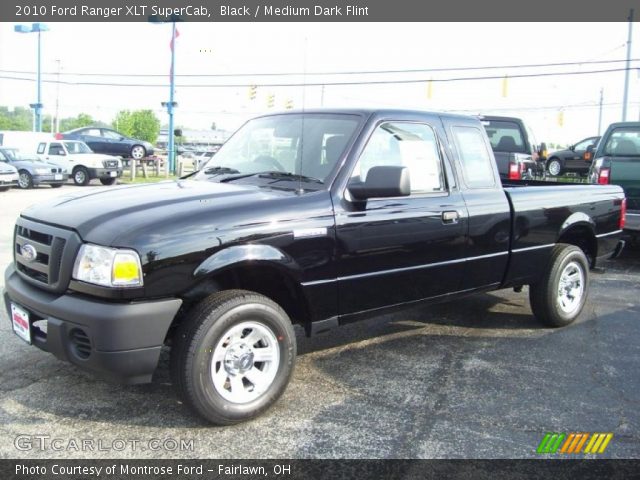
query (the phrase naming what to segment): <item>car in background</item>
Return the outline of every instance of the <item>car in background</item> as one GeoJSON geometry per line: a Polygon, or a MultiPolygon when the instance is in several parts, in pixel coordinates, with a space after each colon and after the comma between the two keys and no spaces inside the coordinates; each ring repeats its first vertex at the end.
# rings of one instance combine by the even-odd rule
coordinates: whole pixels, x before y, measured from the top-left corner
{"type": "Polygon", "coordinates": [[[484,127],[490,142],[498,168],[499,173],[502,180],[511,180],[530,179],[544,174],[544,165],[541,161],[546,157],[546,147],[544,143],[538,144],[531,130],[522,119],[513,117],[491,116],[480,116],[479,119],[484,127]]]}
{"type": "Polygon", "coordinates": [[[17,185],[19,176],[16,168],[7,162],[2,160],[2,156],[0,156],[0,191],[7,191],[11,187],[17,185]]]}
{"type": "Polygon", "coordinates": [[[623,188],[626,198],[626,221],[624,225],[624,231],[631,236],[634,241],[640,240],[640,122],[619,122],[610,125],[595,148],[588,149],[588,153],[593,153],[593,161],[589,174],[590,183],[619,185],[623,188]]]}
{"type": "Polygon", "coordinates": [[[546,168],[549,175],[556,176],[566,173],[588,174],[592,162],[591,152],[588,151],[590,146],[595,147],[600,139],[599,135],[586,138],[573,145],[569,146],[567,149],[553,152],[548,155],[548,159],[546,164],[546,168]]]}
{"type": "Polygon", "coordinates": [[[100,127],[83,127],[63,133],[58,133],[55,138],[58,140],[77,140],[85,143],[96,153],[118,156],[125,158],[132,158],[136,160],[140,160],[154,154],[154,148],[152,144],[143,140],[136,139],[128,137],[112,129],[100,127]]]}
{"type": "Polygon", "coordinates": [[[94,153],[85,143],[78,141],[53,141],[38,143],[36,155],[42,160],[53,163],[70,173],[75,184],[81,186],[88,185],[91,179],[98,178],[103,185],[113,185],[122,174],[122,163],[118,157],[94,153]]]}
{"type": "Polygon", "coordinates": [[[58,188],[67,182],[69,175],[63,168],[53,163],[40,160],[36,155],[30,154],[23,154],[18,149],[12,148],[0,147],[0,161],[6,162],[16,168],[19,176],[18,181],[18,186],[23,189],[28,189],[42,184],[49,185],[53,188],[58,188]]]}

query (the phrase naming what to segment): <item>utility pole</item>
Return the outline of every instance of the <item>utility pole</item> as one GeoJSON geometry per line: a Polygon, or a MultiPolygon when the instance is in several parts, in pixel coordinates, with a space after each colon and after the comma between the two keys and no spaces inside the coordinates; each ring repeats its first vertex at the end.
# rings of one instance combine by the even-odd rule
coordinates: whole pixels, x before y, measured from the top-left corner
{"type": "Polygon", "coordinates": [[[602,121],[603,105],[603,88],[601,88],[600,91],[599,109],[598,124],[598,136],[602,135],[601,134],[602,121]]]}
{"type": "MultiPolygon", "coordinates": [[[[60,77],[61,63],[60,59],[56,59],[57,67],[57,73],[56,92],[55,115],[55,132],[59,132],[60,127],[59,116],[59,103],[60,81],[60,77]]],[[[54,132],[53,127],[51,132],[54,132]]]]}
{"type": "Polygon", "coordinates": [[[622,117],[622,121],[627,121],[627,110],[628,96],[629,80],[630,64],[631,52],[632,36],[632,32],[634,9],[630,9],[629,17],[628,18],[629,22],[628,29],[628,35],[627,50],[625,76],[624,89],[623,104],[622,117]]]}

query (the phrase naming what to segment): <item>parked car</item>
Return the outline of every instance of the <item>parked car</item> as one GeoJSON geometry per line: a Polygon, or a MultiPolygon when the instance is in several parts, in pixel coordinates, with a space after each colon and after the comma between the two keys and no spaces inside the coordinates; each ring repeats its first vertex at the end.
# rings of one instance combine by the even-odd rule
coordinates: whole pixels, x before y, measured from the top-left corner
{"type": "Polygon", "coordinates": [[[9,190],[9,188],[18,184],[18,179],[19,177],[18,172],[15,167],[10,164],[5,160],[3,160],[3,156],[0,154],[0,191],[5,191],[9,190]]]}
{"type": "Polygon", "coordinates": [[[54,200],[27,208],[17,220],[13,263],[5,270],[5,299],[14,330],[21,339],[82,368],[131,384],[150,382],[164,344],[170,343],[173,384],[187,403],[207,421],[230,425],[260,415],[281,396],[291,377],[296,359],[296,338],[292,324],[300,324],[309,336],[392,309],[458,298],[477,292],[528,286],[532,312],[542,324],[556,328],[572,324],[584,307],[589,291],[589,268],[621,251],[620,224],[624,221],[622,188],[614,186],[513,181],[502,184],[485,130],[476,117],[397,110],[321,110],[267,115],[247,122],[202,170],[185,180],[133,186],[54,200]]]}
{"type": "Polygon", "coordinates": [[[20,153],[18,149],[0,147],[0,161],[7,162],[16,168],[19,174],[18,185],[21,189],[26,189],[43,184],[49,185],[53,188],[58,188],[67,182],[69,175],[63,168],[53,163],[41,161],[36,155],[28,155],[20,153]]]}
{"type": "Polygon", "coordinates": [[[591,183],[618,185],[622,187],[626,196],[626,223],[623,228],[636,242],[640,237],[640,122],[619,122],[610,125],[595,148],[589,149],[594,158],[589,175],[591,183]]]}
{"type": "Polygon", "coordinates": [[[497,164],[501,179],[506,180],[530,179],[544,173],[544,166],[542,162],[546,154],[546,145],[537,143],[532,131],[522,119],[513,117],[491,116],[481,116],[480,119],[486,130],[497,164]]]}
{"type": "Polygon", "coordinates": [[[117,157],[94,153],[85,143],[78,141],[55,141],[40,142],[37,148],[37,155],[40,159],[57,165],[70,173],[75,184],[83,186],[88,184],[91,179],[98,178],[103,185],[113,185],[122,174],[122,161],[117,157]]]}
{"type": "Polygon", "coordinates": [[[588,174],[592,160],[589,150],[589,146],[594,147],[599,142],[600,136],[586,138],[571,146],[565,150],[555,151],[548,155],[548,159],[546,165],[547,172],[552,176],[556,176],[570,172],[581,174],[588,174]]]}
{"type": "Polygon", "coordinates": [[[139,160],[154,154],[154,148],[151,143],[141,140],[128,137],[112,129],[100,127],[83,127],[56,135],[56,140],[77,140],[86,143],[94,152],[139,160]]]}

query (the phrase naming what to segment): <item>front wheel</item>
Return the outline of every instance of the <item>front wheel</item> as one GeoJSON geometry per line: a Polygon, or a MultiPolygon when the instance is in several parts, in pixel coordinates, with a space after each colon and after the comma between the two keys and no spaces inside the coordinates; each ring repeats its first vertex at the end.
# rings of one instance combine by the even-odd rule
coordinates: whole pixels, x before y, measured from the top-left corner
{"type": "Polygon", "coordinates": [[[111,177],[109,178],[101,178],[100,180],[101,184],[107,186],[115,184],[116,180],[116,178],[111,177]]]}
{"type": "Polygon", "coordinates": [[[73,180],[76,185],[81,186],[85,186],[89,183],[90,179],[88,170],[84,167],[77,167],[73,173],[73,180]]]}
{"type": "Polygon", "coordinates": [[[583,251],[576,246],[565,244],[557,244],[553,249],[547,270],[540,282],[530,286],[529,291],[531,309],[538,320],[551,327],[561,327],[571,324],[580,314],[585,304],[588,294],[589,280],[588,271],[589,273],[588,261],[583,251]]]}
{"type": "Polygon", "coordinates": [[[198,304],[178,328],[171,354],[171,367],[173,380],[181,396],[197,413],[214,424],[229,425],[254,418],[273,405],[286,389],[294,368],[296,353],[295,335],[290,319],[281,307],[269,299],[256,293],[242,290],[230,290],[213,294],[198,304]]]}

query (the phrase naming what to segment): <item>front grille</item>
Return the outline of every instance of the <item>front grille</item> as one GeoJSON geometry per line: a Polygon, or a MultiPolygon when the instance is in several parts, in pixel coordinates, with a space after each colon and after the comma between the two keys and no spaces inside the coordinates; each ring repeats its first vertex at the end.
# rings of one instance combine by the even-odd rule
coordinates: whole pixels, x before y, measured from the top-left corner
{"type": "Polygon", "coordinates": [[[107,160],[103,162],[105,167],[108,168],[114,168],[118,166],[118,161],[116,160],[107,160]]]}
{"type": "Polygon", "coordinates": [[[60,168],[51,168],[51,173],[61,173],[62,171],[62,169],[60,168]]]}
{"type": "Polygon", "coordinates": [[[91,342],[88,336],[85,331],[79,328],[73,328],[69,334],[71,343],[73,347],[75,353],[79,358],[83,359],[87,359],[91,354],[91,342]]]}
{"type": "Polygon", "coordinates": [[[80,241],[79,237],[73,232],[19,218],[15,228],[14,255],[16,270],[27,280],[45,289],[58,292],[65,291],[71,276],[71,270],[80,241]]]}

